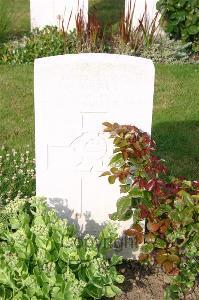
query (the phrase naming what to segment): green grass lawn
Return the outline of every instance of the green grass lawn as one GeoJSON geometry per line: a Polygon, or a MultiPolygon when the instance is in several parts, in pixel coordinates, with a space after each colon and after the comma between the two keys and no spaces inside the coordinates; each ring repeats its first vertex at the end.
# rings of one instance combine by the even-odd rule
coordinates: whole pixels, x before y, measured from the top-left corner
{"type": "Polygon", "coordinates": [[[33,101],[33,65],[15,66],[11,66],[1,65],[0,68],[0,145],[4,144],[10,148],[15,148],[18,150],[24,149],[25,145],[30,145],[33,150],[34,146],[34,124],[33,101]]]}
{"type": "Polygon", "coordinates": [[[156,68],[156,80],[154,106],[153,125],[152,134],[157,143],[160,156],[168,161],[173,174],[184,176],[194,179],[199,179],[199,92],[198,88],[199,76],[199,67],[191,65],[158,65],[156,68]]]}
{"type": "Polygon", "coordinates": [[[30,4],[29,0],[0,0],[0,8],[3,7],[3,13],[0,12],[0,26],[1,24],[1,18],[3,18],[7,16],[9,22],[8,27],[6,31],[6,38],[8,39],[16,37],[21,36],[25,33],[29,32],[30,30],[30,12],[29,14],[30,8],[30,4]],[[7,15],[4,17],[4,13],[5,14],[7,15]]]}
{"type": "MultiPolygon", "coordinates": [[[[153,125],[152,134],[157,143],[159,149],[158,154],[168,161],[174,175],[181,175],[191,179],[199,179],[199,107],[198,102],[199,94],[198,90],[199,74],[199,67],[192,65],[156,65],[156,72],[155,95],[154,102],[153,125]]],[[[3,144],[10,148],[14,148],[18,150],[23,150],[26,145],[30,145],[32,150],[32,155],[34,152],[34,119],[33,96],[33,65],[15,66],[5,66],[0,66],[0,145],[3,144]]]]}

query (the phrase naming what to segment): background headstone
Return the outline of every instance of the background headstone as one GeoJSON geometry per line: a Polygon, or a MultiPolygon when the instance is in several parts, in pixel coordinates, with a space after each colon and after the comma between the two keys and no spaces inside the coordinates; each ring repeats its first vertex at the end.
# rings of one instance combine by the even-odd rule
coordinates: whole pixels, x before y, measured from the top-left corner
{"type": "Polygon", "coordinates": [[[145,11],[145,2],[147,6],[147,14],[149,22],[153,22],[152,21],[154,18],[157,11],[156,8],[156,4],[158,0],[125,0],[125,16],[127,16],[130,11],[132,13],[134,6],[135,3],[135,10],[134,10],[132,26],[135,27],[139,25],[139,19],[141,20],[145,11]]]}
{"type": "Polygon", "coordinates": [[[75,18],[80,11],[80,9],[82,13],[86,23],[88,18],[88,0],[30,0],[30,5],[31,25],[31,29],[37,28],[42,28],[47,25],[60,27],[63,19],[64,21],[64,28],[68,31],[73,30],[76,26],[76,22],[75,18]]]}
{"type": "MultiPolygon", "coordinates": [[[[69,219],[77,224],[81,232],[95,233],[99,231],[110,214],[116,211],[116,200],[120,197],[119,184],[110,185],[106,177],[99,178],[100,174],[108,169],[108,164],[113,151],[112,143],[103,131],[102,123],[106,121],[124,124],[133,124],[145,131],[151,132],[154,85],[154,66],[151,60],[122,55],[106,54],[75,54],[38,59],[35,62],[35,99],[36,153],[37,195],[47,197],[50,205],[56,208],[60,215],[69,219]]],[[[133,222],[122,222],[121,231],[129,226],[133,222]]],[[[125,256],[132,257],[132,251],[125,256]]]]}

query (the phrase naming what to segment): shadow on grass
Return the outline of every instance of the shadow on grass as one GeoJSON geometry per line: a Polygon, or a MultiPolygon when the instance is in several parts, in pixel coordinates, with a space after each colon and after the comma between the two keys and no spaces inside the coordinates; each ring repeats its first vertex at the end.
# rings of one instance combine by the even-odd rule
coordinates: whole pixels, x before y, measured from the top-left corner
{"type": "Polygon", "coordinates": [[[152,131],[152,137],[156,142],[159,156],[167,161],[167,164],[172,174],[176,176],[183,176],[190,180],[199,180],[199,121],[183,121],[181,122],[166,122],[154,124],[152,131]]]}
{"type": "Polygon", "coordinates": [[[102,0],[94,1],[92,0],[90,4],[89,11],[90,14],[94,13],[97,17],[100,22],[103,26],[110,25],[114,25],[118,24],[121,18],[124,13],[125,7],[125,0],[102,0]]]}

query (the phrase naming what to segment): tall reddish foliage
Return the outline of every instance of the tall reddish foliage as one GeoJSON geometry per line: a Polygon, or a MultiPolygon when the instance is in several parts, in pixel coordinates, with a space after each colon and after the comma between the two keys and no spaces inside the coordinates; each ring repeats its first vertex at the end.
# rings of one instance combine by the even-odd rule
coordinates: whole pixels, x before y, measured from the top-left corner
{"type": "Polygon", "coordinates": [[[199,254],[199,181],[189,181],[182,178],[176,178],[171,175],[163,161],[156,154],[156,144],[147,133],[143,132],[134,126],[105,122],[105,132],[109,133],[114,145],[114,155],[110,163],[110,171],[103,172],[102,176],[108,176],[109,183],[114,184],[117,178],[120,183],[121,193],[126,194],[117,201],[117,211],[110,216],[114,220],[126,220],[132,218],[132,227],[123,232],[129,236],[134,237],[138,245],[145,241],[141,249],[140,260],[143,262],[150,262],[161,266],[166,274],[174,276],[173,283],[167,291],[167,296],[172,297],[185,291],[194,286],[194,280],[199,269],[199,264],[197,258],[199,254]],[[138,223],[143,220],[146,220],[146,227],[144,231],[138,223]]]}

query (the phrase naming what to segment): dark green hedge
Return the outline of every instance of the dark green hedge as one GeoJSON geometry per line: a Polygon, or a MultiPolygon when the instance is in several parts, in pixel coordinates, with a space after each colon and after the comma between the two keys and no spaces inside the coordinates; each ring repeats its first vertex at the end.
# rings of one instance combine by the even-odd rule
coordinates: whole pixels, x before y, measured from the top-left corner
{"type": "Polygon", "coordinates": [[[161,23],[166,32],[170,34],[172,38],[180,39],[186,42],[193,42],[197,47],[199,40],[199,0],[159,0],[157,3],[157,8],[160,12],[162,16],[161,19],[161,23]]]}

